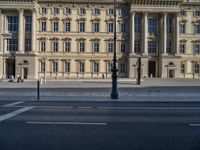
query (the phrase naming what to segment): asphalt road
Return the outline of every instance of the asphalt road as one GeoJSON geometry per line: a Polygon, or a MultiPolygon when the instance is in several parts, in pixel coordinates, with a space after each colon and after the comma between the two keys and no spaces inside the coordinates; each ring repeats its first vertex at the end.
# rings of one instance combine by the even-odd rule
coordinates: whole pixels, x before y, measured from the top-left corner
{"type": "Polygon", "coordinates": [[[0,101],[0,150],[200,150],[200,103],[145,103],[123,102],[34,102],[36,101],[28,102],[12,102],[0,101]]]}

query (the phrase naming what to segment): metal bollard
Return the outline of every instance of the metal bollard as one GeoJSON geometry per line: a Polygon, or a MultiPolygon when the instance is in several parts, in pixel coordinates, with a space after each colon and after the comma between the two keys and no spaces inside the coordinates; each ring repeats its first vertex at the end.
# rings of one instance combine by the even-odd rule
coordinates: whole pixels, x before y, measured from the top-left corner
{"type": "Polygon", "coordinates": [[[141,83],[141,57],[138,58],[138,62],[137,73],[138,71],[137,84],[140,85],[141,83]]]}
{"type": "Polygon", "coordinates": [[[40,81],[38,79],[37,84],[37,100],[40,100],[40,81]]]}

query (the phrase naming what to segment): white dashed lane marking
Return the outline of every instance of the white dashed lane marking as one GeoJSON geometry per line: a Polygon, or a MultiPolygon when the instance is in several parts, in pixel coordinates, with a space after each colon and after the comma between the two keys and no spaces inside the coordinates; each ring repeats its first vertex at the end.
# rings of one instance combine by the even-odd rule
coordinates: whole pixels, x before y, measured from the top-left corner
{"type": "Polygon", "coordinates": [[[23,101],[17,101],[19,102],[15,102],[8,104],[7,104],[2,107],[10,107],[23,103],[23,101]]]}

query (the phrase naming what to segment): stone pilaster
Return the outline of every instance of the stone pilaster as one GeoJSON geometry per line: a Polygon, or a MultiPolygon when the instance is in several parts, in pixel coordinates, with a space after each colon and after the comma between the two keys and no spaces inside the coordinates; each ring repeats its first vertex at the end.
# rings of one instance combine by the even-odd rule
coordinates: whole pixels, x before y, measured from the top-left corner
{"type": "Polygon", "coordinates": [[[3,16],[4,18],[1,8],[0,11],[0,53],[3,53],[3,39],[2,35],[3,31],[3,16]]]}
{"type": "Polygon", "coordinates": [[[175,42],[176,40],[174,47],[175,45],[174,50],[175,48],[175,54],[178,55],[180,54],[179,49],[179,39],[180,41],[179,36],[179,13],[176,13],[175,16],[175,29],[176,27],[175,32],[175,42]]]}
{"type": "Polygon", "coordinates": [[[24,10],[22,9],[17,10],[19,11],[19,19],[18,34],[18,49],[19,53],[23,53],[24,51],[24,41],[25,37],[24,32],[24,10]]]}
{"type": "Polygon", "coordinates": [[[36,40],[37,42],[36,34],[37,30],[36,32],[36,26],[37,22],[36,17],[36,9],[33,9],[32,12],[32,44],[31,42],[32,46],[32,52],[36,52],[36,40]]]}
{"type": "Polygon", "coordinates": [[[163,42],[162,40],[163,46],[163,54],[166,55],[167,53],[167,13],[163,13],[163,20],[162,24],[163,28],[163,35],[162,33],[163,37],[163,42]]]}
{"type": "Polygon", "coordinates": [[[131,47],[130,52],[131,54],[135,54],[134,47],[135,49],[135,12],[132,12],[131,15],[131,47]]]}
{"type": "Polygon", "coordinates": [[[143,17],[143,55],[148,55],[148,40],[147,42],[148,38],[148,12],[144,12],[143,17]]]}

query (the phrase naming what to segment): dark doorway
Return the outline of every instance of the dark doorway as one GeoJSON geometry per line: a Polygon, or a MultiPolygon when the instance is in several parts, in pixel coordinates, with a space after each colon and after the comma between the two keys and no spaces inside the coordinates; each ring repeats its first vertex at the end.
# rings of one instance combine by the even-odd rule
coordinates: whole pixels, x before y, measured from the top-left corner
{"type": "Polygon", "coordinates": [[[156,62],[154,61],[149,61],[148,67],[149,69],[149,77],[155,77],[156,73],[156,62]]]}
{"type": "Polygon", "coordinates": [[[13,77],[15,78],[15,60],[13,59],[7,59],[6,62],[6,77],[10,79],[13,77]]]}
{"type": "Polygon", "coordinates": [[[169,72],[169,78],[174,78],[175,74],[175,73],[174,69],[170,69],[169,72]]]}
{"type": "Polygon", "coordinates": [[[28,68],[23,68],[23,74],[24,72],[23,77],[25,79],[29,78],[28,77],[28,68]]]}

